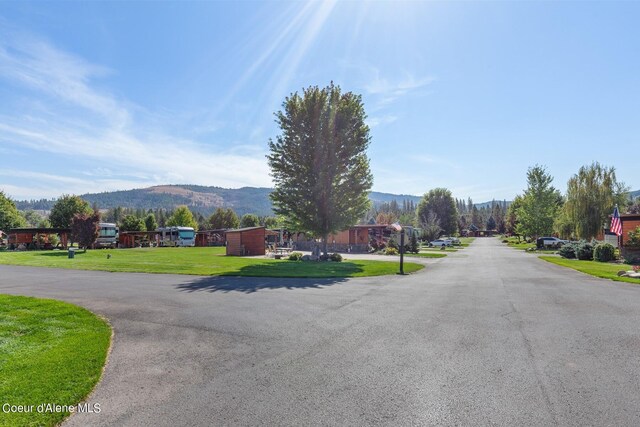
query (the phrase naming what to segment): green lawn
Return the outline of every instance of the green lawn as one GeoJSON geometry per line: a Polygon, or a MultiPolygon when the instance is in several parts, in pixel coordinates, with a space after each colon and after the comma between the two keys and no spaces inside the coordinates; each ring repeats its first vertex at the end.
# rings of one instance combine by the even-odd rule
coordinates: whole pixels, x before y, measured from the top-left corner
{"type": "Polygon", "coordinates": [[[447,256],[444,250],[439,252],[420,252],[416,254],[417,253],[405,253],[405,256],[410,257],[432,258],[442,258],[447,256]]]}
{"type": "Polygon", "coordinates": [[[459,238],[462,247],[466,247],[470,245],[475,239],[475,237],[461,237],[459,238]]]}
{"type": "Polygon", "coordinates": [[[447,247],[443,250],[439,247],[433,247],[423,246],[420,251],[435,252],[456,252],[460,249],[464,249],[463,248],[459,246],[453,247],[447,247]]]}
{"type": "MultiPolygon", "coordinates": [[[[332,262],[296,262],[263,258],[253,258],[225,256],[225,247],[197,247],[193,248],[150,248],[103,250],[90,250],[85,253],[78,251],[73,259],[68,259],[66,251],[46,251],[4,252],[0,253],[0,264],[5,264],[119,272],[165,273],[201,275],[228,275],[233,276],[318,278],[337,277],[356,277],[395,274],[398,268],[397,264],[383,261],[348,260],[340,263],[332,262]]],[[[414,272],[424,268],[420,264],[406,263],[405,272],[414,272]]]]}
{"type": "Polygon", "coordinates": [[[106,359],[111,337],[111,329],[106,322],[85,309],[59,301],[16,296],[0,295],[0,405],[34,405],[32,412],[18,413],[0,411],[0,426],[52,426],[57,424],[70,413],[38,413],[38,404],[75,405],[88,395],[100,378],[106,359]]]}
{"type": "Polygon", "coordinates": [[[544,260],[561,266],[568,267],[593,276],[617,281],[640,284],[640,279],[617,276],[617,272],[623,270],[631,270],[631,266],[626,264],[618,264],[606,263],[595,261],[588,261],[546,256],[539,257],[544,260]]]}

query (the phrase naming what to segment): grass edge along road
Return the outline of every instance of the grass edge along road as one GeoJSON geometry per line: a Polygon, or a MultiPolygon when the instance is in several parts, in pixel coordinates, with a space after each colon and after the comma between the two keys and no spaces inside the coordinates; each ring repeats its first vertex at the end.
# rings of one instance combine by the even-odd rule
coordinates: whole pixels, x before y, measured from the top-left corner
{"type": "Polygon", "coordinates": [[[64,302],[48,299],[0,294],[0,369],[2,376],[0,383],[0,426],[33,425],[57,425],[71,412],[39,405],[75,406],[87,397],[101,378],[111,342],[112,330],[108,323],[86,309],[64,302]],[[17,413],[17,404],[32,410],[17,413]]]}
{"type": "Polygon", "coordinates": [[[627,277],[620,277],[617,275],[618,271],[625,270],[631,270],[631,266],[627,264],[617,264],[583,260],[568,259],[552,256],[540,256],[539,258],[545,261],[561,266],[571,268],[580,272],[596,277],[615,281],[631,283],[640,285],[640,279],[638,279],[627,277]]]}
{"type": "MultiPolygon", "coordinates": [[[[236,276],[259,277],[303,278],[359,277],[388,275],[397,273],[399,269],[397,262],[347,259],[342,262],[310,262],[224,256],[225,247],[195,247],[193,248],[152,248],[100,250],[77,251],[74,259],[68,259],[66,251],[0,252],[0,264],[102,271],[198,275],[207,276],[236,276]]],[[[405,273],[411,273],[423,269],[423,265],[415,263],[404,263],[405,273]]]]}

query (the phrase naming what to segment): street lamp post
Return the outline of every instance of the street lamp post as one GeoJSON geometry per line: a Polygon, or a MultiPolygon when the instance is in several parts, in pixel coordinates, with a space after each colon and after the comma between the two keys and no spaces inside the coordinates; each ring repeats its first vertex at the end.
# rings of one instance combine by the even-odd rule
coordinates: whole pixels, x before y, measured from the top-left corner
{"type": "Polygon", "coordinates": [[[403,229],[401,230],[400,239],[400,274],[404,276],[403,262],[405,243],[404,244],[405,238],[405,230],[403,229]]]}
{"type": "Polygon", "coordinates": [[[396,222],[389,227],[392,228],[397,232],[400,231],[400,270],[399,274],[404,275],[403,261],[404,255],[404,249],[405,231],[403,227],[398,223],[396,222]]]}

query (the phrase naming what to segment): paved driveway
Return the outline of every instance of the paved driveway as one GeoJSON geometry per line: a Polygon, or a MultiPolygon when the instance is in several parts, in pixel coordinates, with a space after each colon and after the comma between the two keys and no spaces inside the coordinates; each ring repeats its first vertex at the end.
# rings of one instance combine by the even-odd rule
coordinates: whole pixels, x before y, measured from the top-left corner
{"type": "Polygon", "coordinates": [[[71,271],[0,266],[0,292],[57,298],[79,304],[109,318],[117,334],[104,378],[89,401],[101,403],[102,413],[75,415],[66,423],[71,426],[102,425],[362,425],[640,425],[640,286],[597,279],[538,260],[535,256],[504,247],[495,239],[477,239],[471,247],[429,264],[425,270],[411,276],[338,280],[220,278],[71,271]]]}

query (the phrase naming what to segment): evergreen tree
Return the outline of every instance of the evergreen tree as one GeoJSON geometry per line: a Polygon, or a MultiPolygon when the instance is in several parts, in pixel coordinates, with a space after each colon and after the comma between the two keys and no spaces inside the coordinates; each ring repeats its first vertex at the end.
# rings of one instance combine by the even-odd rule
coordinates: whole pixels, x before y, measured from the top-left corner
{"type": "Polygon", "coordinates": [[[496,222],[493,216],[490,216],[486,224],[486,229],[490,231],[496,229],[496,222]]]}
{"type": "Polygon", "coordinates": [[[296,93],[285,99],[283,110],[275,114],[282,133],[275,140],[269,140],[270,153],[267,157],[276,188],[270,196],[275,206],[275,213],[284,217],[290,229],[305,232],[323,239],[323,253],[327,255],[327,239],[329,234],[343,230],[356,223],[369,208],[370,204],[368,196],[372,182],[366,150],[370,142],[369,129],[365,122],[366,117],[361,97],[350,92],[344,93],[332,84],[326,88],[308,87],[301,96],[296,93]]]}

